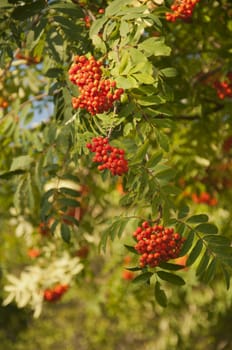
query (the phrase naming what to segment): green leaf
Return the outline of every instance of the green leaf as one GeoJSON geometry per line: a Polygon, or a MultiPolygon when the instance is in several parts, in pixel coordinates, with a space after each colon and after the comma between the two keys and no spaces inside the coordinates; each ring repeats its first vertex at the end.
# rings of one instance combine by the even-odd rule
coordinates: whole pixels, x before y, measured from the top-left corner
{"type": "Polygon", "coordinates": [[[12,18],[18,20],[22,21],[27,19],[32,16],[37,15],[47,6],[47,2],[44,0],[38,0],[32,3],[23,5],[23,6],[16,6],[11,14],[12,18]]]}
{"type": "Polygon", "coordinates": [[[26,156],[19,156],[13,159],[10,170],[11,172],[17,170],[28,170],[30,167],[33,161],[33,157],[32,159],[29,155],[24,155],[26,156]]]}
{"type": "Polygon", "coordinates": [[[61,209],[64,209],[68,207],[80,207],[80,202],[74,199],[68,198],[60,198],[56,201],[58,201],[61,207],[61,209]]]}
{"type": "Polygon", "coordinates": [[[165,102],[165,99],[158,95],[154,95],[150,96],[144,96],[140,98],[137,99],[137,103],[141,105],[142,106],[148,106],[161,104],[165,102]]]}
{"type": "Polygon", "coordinates": [[[108,51],[107,50],[106,46],[104,42],[99,35],[93,35],[92,38],[93,45],[104,54],[108,51]]]}
{"type": "Polygon", "coordinates": [[[202,239],[199,239],[194,247],[191,251],[188,257],[186,264],[186,266],[189,266],[193,264],[196,260],[200,254],[203,247],[203,243],[202,239]]]}
{"type": "Polygon", "coordinates": [[[133,77],[137,79],[140,84],[152,84],[154,83],[154,79],[151,75],[144,73],[135,73],[137,74],[133,74],[133,77]]]}
{"type": "Polygon", "coordinates": [[[94,35],[98,35],[101,30],[108,19],[106,17],[102,17],[99,19],[95,20],[91,26],[89,34],[91,39],[94,35]]]}
{"type": "Polygon", "coordinates": [[[159,264],[159,267],[166,270],[173,271],[177,271],[182,269],[185,267],[182,265],[175,264],[171,263],[163,262],[159,264]]]}
{"type": "Polygon", "coordinates": [[[157,141],[160,146],[164,151],[168,152],[169,150],[169,142],[170,140],[168,136],[164,133],[157,129],[156,132],[157,141]]]}
{"type": "Polygon", "coordinates": [[[167,307],[167,297],[164,291],[161,289],[160,285],[161,284],[157,281],[155,285],[155,287],[154,291],[155,297],[160,306],[165,307],[167,307]]]}
{"type": "Polygon", "coordinates": [[[202,277],[202,279],[206,284],[207,282],[207,284],[211,282],[214,277],[216,270],[216,268],[217,264],[216,259],[213,258],[202,277]]]}
{"type": "Polygon", "coordinates": [[[183,256],[186,255],[192,246],[195,234],[194,235],[194,231],[191,230],[188,234],[187,238],[184,243],[183,245],[180,253],[179,256],[183,256]]]}
{"type": "Polygon", "coordinates": [[[138,283],[145,283],[149,282],[151,277],[154,274],[151,272],[145,272],[135,277],[132,282],[133,283],[137,284],[138,283]]]}
{"type": "Polygon", "coordinates": [[[230,288],[230,280],[231,276],[227,269],[222,265],[221,267],[222,269],[225,281],[227,290],[230,288]]]}
{"type": "Polygon", "coordinates": [[[163,152],[161,151],[157,151],[159,152],[155,152],[150,158],[146,165],[147,165],[148,168],[153,168],[161,161],[163,156],[163,152]]]}
{"type": "Polygon", "coordinates": [[[232,247],[227,245],[226,246],[224,245],[215,244],[209,243],[209,249],[213,251],[212,252],[219,256],[221,257],[219,258],[232,258],[232,247]]]}
{"type": "Polygon", "coordinates": [[[207,222],[209,218],[208,219],[208,215],[202,214],[198,214],[200,215],[194,215],[188,218],[187,221],[189,223],[202,223],[207,222]]]}
{"type": "Polygon", "coordinates": [[[117,86],[122,88],[126,90],[129,89],[136,88],[138,85],[137,81],[132,77],[130,76],[126,77],[122,76],[119,76],[115,78],[115,80],[117,84],[117,86]]]}
{"type": "Polygon", "coordinates": [[[134,157],[131,159],[130,164],[131,165],[138,164],[136,163],[141,163],[143,161],[148,149],[149,145],[149,141],[146,142],[138,148],[137,152],[136,152],[134,157]]]}
{"type": "Polygon", "coordinates": [[[145,52],[147,56],[148,57],[152,55],[157,56],[169,56],[171,52],[171,48],[167,46],[164,42],[164,40],[155,38],[156,37],[152,37],[145,40],[141,43],[138,46],[139,50],[141,50],[145,52]]]}
{"type": "Polygon", "coordinates": [[[62,223],[61,226],[61,235],[63,239],[66,243],[69,243],[71,238],[71,234],[70,229],[68,225],[62,223]]]}
{"type": "Polygon", "coordinates": [[[133,271],[141,271],[141,268],[139,267],[127,267],[126,270],[133,271]]]}
{"type": "Polygon", "coordinates": [[[209,234],[217,234],[218,230],[218,229],[214,224],[206,223],[202,223],[195,227],[195,230],[202,233],[209,234]]]}
{"type": "Polygon", "coordinates": [[[128,33],[130,32],[131,28],[130,24],[127,22],[122,20],[120,24],[120,36],[123,37],[127,37],[128,33]]]}
{"type": "Polygon", "coordinates": [[[208,265],[210,258],[210,256],[207,250],[202,257],[197,268],[196,273],[197,276],[203,274],[205,270],[208,265]]]}
{"type": "Polygon", "coordinates": [[[124,244],[125,248],[129,251],[133,253],[138,255],[139,254],[136,249],[132,246],[131,246],[124,244]]]}
{"type": "Polygon", "coordinates": [[[181,207],[178,214],[178,219],[181,219],[187,216],[189,212],[190,208],[186,205],[185,205],[181,207]]]}
{"type": "Polygon", "coordinates": [[[168,68],[161,69],[160,72],[161,74],[168,78],[171,77],[175,77],[177,74],[177,72],[175,68],[168,67],[168,68]]]}
{"type": "Polygon", "coordinates": [[[81,192],[70,188],[64,187],[59,187],[59,192],[65,194],[66,194],[73,197],[80,197],[81,193],[81,192]]]}
{"type": "Polygon", "coordinates": [[[174,178],[175,178],[176,174],[176,171],[173,169],[166,169],[164,170],[159,172],[154,175],[158,178],[158,179],[168,181],[174,178]]]}
{"type": "Polygon", "coordinates": [[[122,8],[126,5],[131,3],[131,0],[116,0],[112,2],[111,2],[109,6],[105,8],[105,15],[110,17],[120,12],[122,8]]]}
{"type": "Polygon", "coordinates": [[[162,271],[157,271],[157,274],[159,278],[172,284],[179,285],[184,285],[185,283],[184,279],[179,276],[176,275],[168,272],[162,271]]]}
{"type": "Polygon", "coordinates": [[[5,172],[0,173],[0,179],[4,179],[8,180],[9,179],[13,176],[24,174],[27,171],[25,170],[19,169],[17,170],[5,172]]]}
{"type": "Polygon", "coordinates": [[[230,239],[224,236],[220,235],[207,235],[203,237],[204,241],[205,241],[211,245],[212,243],[212,245],[216,245],[229,246],[231,242],[230,239]]]}
{"type": "Polygon", "coordinates": [[[57,12],[61,12],[75,18],[82,18],[83,16],[83,11],[77,4],[77,3],[74,4],[70,3],[63,3],[59,2],[57,3],[49,3],[49,8],[56,10],[57,12]]]}

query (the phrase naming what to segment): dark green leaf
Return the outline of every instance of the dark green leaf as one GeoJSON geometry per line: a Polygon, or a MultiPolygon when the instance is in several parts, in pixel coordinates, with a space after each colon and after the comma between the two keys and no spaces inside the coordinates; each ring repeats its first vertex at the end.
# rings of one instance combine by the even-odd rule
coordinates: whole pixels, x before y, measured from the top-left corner
{"type": "Polygon", "coordinates": [[[155,175],[159,180],[163,180],[168,181],[174,178],[175,178],[176,174],[176,171],[173,169],[168,169],[161,171],[155,174],[155,175]]]}
{"type": "Polygon", "coordinates": [[[232,241],[228,238],[224,236],[220,235],[207,235],[203,238],[207,243],[214,245],[218,245],[229,246],[231,242],[232,241]]]}
{"type": "Polygon", "coordinates": [[[154,294],[155,292],[155,297],[160,306],[165,307],[167,306],[167,297],[164,291],[161,289],[160,285],[161,284],[157,281],[155,285],[154,294]]]}
{"type": "Polygon", "coordinates": [[[194,247],[191,251],[188,257],[186,264],[188,266],[192,265],[196,260],[200,254],[203,247],[203,243],[202,239],[199,239],[194,247]]]}
{"type": "Polygon", "coordinates": [[[157,271],[157,274],[159,278],[170,283],[177,285],[184,285],[185,283],[185,281],[181,277],[171,273],[163,271],[157,271]]]}
{"type": "Polygon", "coordinates": [[[227,245],[222,245],[214,244],[210,243],[209,246],[210,250],[222,258],[224,257],[227,258],[232,258],[232,247],[227,245]]]}
{"type": "Polygon", "coordinates": [[[62,223],[61,226],[61,235],[63,239],[66,243],[69,243],[71,238],[71,234],[70,229],[68,225],[62,223]]]}
{"type": "Polygon", "coordinates": [[[38,0],[32,3],[19,6],[15,7],[11,15],[14,19],[22,21],[27,19],[32,16],[37,15],[47,6],[47,2],[44,0],[38,0]]]}
{"type": "Polygon", "coordinates": [[[69,198],[59,198],[58,201],[61,207],[62,210],[62,208],[73,207],[78,207],[80,206],[80,202],[76,200],[69,198]]]}
{"type": "Polygon", "coordinates": [[[213,224],[207,223],[203,223],[196,226],[195,230],[202,233],[209,234],[217,234],[218,230],[216,226],[213,224]]]}
{"type": "Polygon", "coordinates": [[[210,256],[207,250],[202,257],[200,261],[196,271],[196,275],[200,275],[204,273],[205,270],[208,265],[210,258],[210,256]]]}
{"type": "Polygon", "coordinates": [[[12,171],[11,171],[0,173],[0,177],[1,179],[5,179],[7,180],[11,178],[13,176],[24,174],[27,171],[25,170],[20,169],[12,171]]]}
{"type": "Polygon", "coordinates": [[[206,283],[207,283],[207,284],[211,282],[214,277],[216,270],[216,266],[217,264],[216,259],[213,258],[209,265],[208,266],[205,272],[202,276],[202,280],[206,283]]]}
{"type": "Polygon", "coordinates": [[[129,251],[135,254],[139,254],[136,249],[132,246],[131,246],[124,244],[125,248],[129,251]]]}
{"type": "Polygon", "coordinates": [[[182,207],[181,207],[178,214],[178,219],[181,219],[187,216],[189,212],[190,208],[186,205],[182,207]]]}
{"type": "Polygon", "coordinates": [[[194,215],[188,218],[187,221],[189,223],[202,223],[207,222],[209,218],[208,217],[208,216],[204,214],[200,214],[198,215],[194,215]]]}
{"type": "Polygon", "coordinates": [[[145,272],[137,276],[133,279],[132,283],[145,283],[149,282],[151,277],[154,274],[151,272],[145,272]]]}
{"type": "Polygon", "coordinates": [[[227,269],[222,265],[221,267],[222,269],[225,281],[227,290],[230,288],[230,280],[231,276],[227,269]]]}
{"type": "Polygon", "coordinates": [[[159,152],[154,153],[150,158],[147,163],[147,167],[150,168],[154,168],[161,160],[163,156],[163,155],[162,151],[157,151],[159,152]]]}
{"type": "Polygon", "coordinates": [[[141,271],[141,268],[139,267],[127,267],[126,270],[133,271],[141,271]]]}
{"type": "Polygon", "coordinates": [[[135,155],[130,162],[130,165],[132,165],[142,162],[147,152],[149,145],[149,141],[146,142],[138,148],[138,149],[135,155]]]}
{"type": "Polygon", "coordinates": [[[163,262],[159,264],[159,267],[166,270],[173,271],[177,271],[182,269],[185,267],[182,265],[175,264],[171,263],[163,262]]]}
{"type": "Polygon", "coordinates": [[[60,187],[59,189],[59,193],[60,192],[64,194],[66,194],[73,197],[79,197],[81,193],[81,192],[71,188],[64,187],[60,187]]]}

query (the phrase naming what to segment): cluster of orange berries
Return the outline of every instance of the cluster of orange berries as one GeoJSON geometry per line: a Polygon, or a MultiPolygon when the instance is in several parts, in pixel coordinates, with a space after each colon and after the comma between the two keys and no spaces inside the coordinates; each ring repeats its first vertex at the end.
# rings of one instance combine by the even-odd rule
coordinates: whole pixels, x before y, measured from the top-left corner
{"type": "Polygon", "coordinates": [[[95,152],[96,153],[93,159],[94,162],[100,163],[102,164],[98,166],[98,170],[103,171],[101,170],[108,169],[109,169],[112,175],[121,175],[128,172],[128,161],[124,158],[125,153],[126,152],[122,149],[117,148],[110,145],[109,142],[108,138],[98,137],[92,139],[92,143],[88,143],[86,146],[91,152],[95,152]]]}
{"type": "Polygon", "coordinates": [[[224,99],[226,97],[232,98],[232,72],[227,74],[227,79],[223,81],[218,81],[214,82],[214,86],[216,90],[217,94],[220,99],[224,99]]]}
{"type": "Polygon", "coordinates": [[[168,13],[170,12],[166,13],[166,20],[171,22],[175,22],[178,19],[186,20],[192,17],[193,11],[196,5],[200,0],[175,0],[172,6],[171,5],[171,10],[174,12],[168,13]]]}
{"type": "Polygon", "coordinates": [[[206,204],[210,206],[213,206],[217,205],[218,202],[216,198],[212,197],[208,192],[203,192],[199,195],[198,195],[195,193],[192,194],[192,198],[193,202],[197,203],[201,203],[206,204]]]}
{"type": "Polygon", "coordinates": [[[52,288],[46,289],[44,292],[44,300],[51,302],[54,302],[59,300],[62,296],[68,289],[68,285],[57,284],[52,288]]]}
{"type": "Polygon", "coordinates": [[[137,241],[135,248],[138,253],[141,254],[140,261],[140,267],[151,266],[149,267],[154,267],[158,266],[161,262],[165,262],[171,259],[174,259],[178,257],[183,244],[185,239],[181,237],[179,233],[175,233],[173,228],[166,228],[160,225],[151,226],[146,220],[142,225],[137,228],[133,235],[137,241]]]}
{"type": "Polygon", "coordinates": [[[77,56],[74,58],[74,62],[69,70],[69,77],[70,81],[77,85],[80,91],[80,97],[72,97],[72,104],[74,109],[83,108],[87,110],[92,116],[98,113],[102,113],[112,108],[115,101],[119,100],[124,91],[122,88],[116,89],[116,82],[111,80],[102,78],[102,62],[96,61],[94,57],[90,57],[89,59],[85,56],[77,56]]]}

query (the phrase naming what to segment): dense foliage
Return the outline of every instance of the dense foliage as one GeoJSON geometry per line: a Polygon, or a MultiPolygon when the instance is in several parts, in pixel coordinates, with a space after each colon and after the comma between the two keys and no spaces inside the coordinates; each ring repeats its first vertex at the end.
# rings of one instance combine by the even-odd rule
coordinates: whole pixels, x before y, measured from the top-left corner
{"type": "Polygon", "coordinates": [[[228,322],[231,303],[230,281],[232,262],[231,234],[232,218],[230,209],[232,186],[232,66],[231,61],[232,5],[229,0],[152,0],[77,1],[39,0],[2,0],[0,6],[0,131],[1,151],[0,160],[1,202],[0,255],[2,312],[10,322],[0,325],[0,339],[6,349],[35,349],[30,343],[35,337],[39,348],[48,349],[128,349],[135,346],[139,349],[193,349],[229,349],[232,341],[226,328],[217,326],[228,322]],[[65,341],[59,329],[54,336],[54,329],[67,325],[65,341]],[[59,314],[60,320],[53,321],[54,312],[59,314]],[[42,323],[48,318],[47,329],[42,323]]]}

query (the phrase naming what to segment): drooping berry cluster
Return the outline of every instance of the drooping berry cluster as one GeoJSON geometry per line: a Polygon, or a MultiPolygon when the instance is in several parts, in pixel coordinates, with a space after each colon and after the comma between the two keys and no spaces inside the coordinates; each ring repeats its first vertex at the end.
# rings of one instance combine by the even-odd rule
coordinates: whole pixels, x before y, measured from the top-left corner
{"type": "Polygon", "coordinates": [[[179,254],[185,239],[181,237],[179,233],[175,233],[173,228],[166,228],[160,225],[156,225],[152,226],[145,220],[136,230],[133,234],[137,241],[135,248],[138,253],[141,254],[140,261],[140,267],[151,266],[149,267],[154,267],[158,266],[161,262],[165,262],[171,259],[177,258],[179,254]]]}
{"type": "Polygon", "coordinates": [[[68,290],[68,285],[57,284],[52,288],[46,289],[44,292],[44,300],[51,302],[54,302],[60,299],[64,293],[68,290]]]}
{"type": "Polygon", "coordinates": [[[86,145],[89,150],[96,153],[93,159],[94,162],[101,163],[98,167],[98,170],[103,171],[101,170],[108,169],[109,169],[112,175],[119,175],[119,176],[127,172],[128,172],[128,163],[126,159],[124,158],[125,152],[123,149],[121,149],[114,147],[109,144],[109,142],[108,138],[98,137],[92,139],[92,143],[89,143],[86,145]]]}
{"type": "Polygon", "coordinates": [[[193,202],[197,203],[201,203],[206,204],[210,206],[214,206],[217,205],[218,202],[216,198],[211,196],[208,192],[203,192],[199,194],[199,195],[195,193],[192,194],[192,198],[193,202]]]}
{"type": "Polygon", "coordinates": [[[226,79],[223,81],[216,81],[214,82],[214,86],[216,90],[217,94],[220,99],[223,99],[227,97],[232,98],[232,73],[228,73],[226,79]]]}
{"type": "Polygon", "coordinates": [[[172,6],[171,7],[172,12],[169,13],[169,12],[165,14],[166,18],[167,21],[174,22],[178,19],[186,20],[192,17],[193,11],[196,5],[200,0],[174,0],[174,2],[172,6]]]}
{"type": "Polygon", "coordinates": [[[122,88],[116,89],[116,82],[111,80],[102,78],[102,69],[101,71],[102,63],[95,60],[93,56],[88,59],[86,56],[77,56],[74,58],[74,62],[69,70],[69,78],[73,83],[79,87],[80,93],[80,97],[73,97],[72,102],[74,109],[83,108],[93,115],[107,111],[113,107],[113,103],[118,100],[123,93],[124,92],[122,88]]]}

